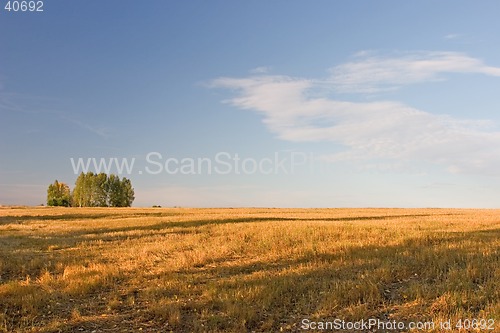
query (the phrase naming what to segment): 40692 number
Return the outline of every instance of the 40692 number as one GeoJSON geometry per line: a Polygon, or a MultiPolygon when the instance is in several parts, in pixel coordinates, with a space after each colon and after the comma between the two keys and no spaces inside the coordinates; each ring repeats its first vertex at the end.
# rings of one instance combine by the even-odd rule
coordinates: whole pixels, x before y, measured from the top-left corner
{"type": "Polygon", "coordinates": [[[42,12],[44,11],[43,7],[44,5],[43,1],[8,1],[4,8],[6,11],[13,12],[42,12]]]}

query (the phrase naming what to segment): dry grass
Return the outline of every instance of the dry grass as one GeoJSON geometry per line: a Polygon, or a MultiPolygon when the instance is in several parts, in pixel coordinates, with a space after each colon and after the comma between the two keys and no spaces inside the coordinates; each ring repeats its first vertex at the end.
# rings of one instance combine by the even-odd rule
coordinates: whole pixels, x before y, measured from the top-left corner
{"type": "Polygon", "coordinates": [[[477,319],[495,319],[496,331],[500,330],[500,211],[490,210],[400,209],[152,209],[0,208],[0,332],[124,332],[128,331],[157,332],[179,331],[196,332],[298,331],[303,318],[314,320],[356,320],[372,318],[402,321],[477,319]]]}

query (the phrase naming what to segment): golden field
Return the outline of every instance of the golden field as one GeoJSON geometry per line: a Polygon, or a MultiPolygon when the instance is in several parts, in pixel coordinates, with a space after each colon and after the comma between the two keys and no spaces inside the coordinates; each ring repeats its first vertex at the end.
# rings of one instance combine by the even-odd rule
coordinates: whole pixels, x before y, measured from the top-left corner
{"type": "MultiPolygon", "coordinates": [[[[384,321],[412,322],[425,321],[438,323],[449,320],[453,326],[448,332],[500,332],[500,210],[422,209],[272,209],[94,208],[25,208],[3,207],[0,211],[0,332],[252,332],[301,331],[302,320],[329,321],[340,319],[351,322],[374,318],[384,321]],[[489,326],[456,328],[456,323],[474,319],[489,326]]],[[[438,327],[414,331],[442,332],[438,327]]],[[[407,332],[401,329],[387,332],[407,332]]]]}

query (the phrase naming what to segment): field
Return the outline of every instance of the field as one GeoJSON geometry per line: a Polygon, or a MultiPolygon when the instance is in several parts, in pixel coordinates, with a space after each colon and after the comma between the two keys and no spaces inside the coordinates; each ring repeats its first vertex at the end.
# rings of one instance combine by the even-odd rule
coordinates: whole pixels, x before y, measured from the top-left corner
{"type": "MultiPolygon", "coordinates": [[[[452,328],[446,332],[500,332],[500,210],[419,209],[240,209],[126,208],[122,209],[48,208],[5,208],[0,208],[0,332],[252,332],[301,331],[305,319],[315,322],[341,320],[352,322],[371,318],[386,322],[395,321],[408,325],[412,322],[432,322],[436,327],[426,326],[414,331],[441,332],[439,324],[449,320],[452,328]]],[[[406,328],[386,332],[407,332],[406,328]]],[[[354,330],[329,330],[339,332],[354,332],[354,330]]],[[[360,329],[356,332],[377,331],[360,329]]]]}

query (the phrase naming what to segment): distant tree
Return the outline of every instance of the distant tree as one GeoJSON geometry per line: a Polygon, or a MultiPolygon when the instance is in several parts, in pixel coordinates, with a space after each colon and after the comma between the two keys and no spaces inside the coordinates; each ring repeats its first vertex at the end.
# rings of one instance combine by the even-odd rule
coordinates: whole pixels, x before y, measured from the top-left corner
{"type": "Polygon", "coordinates": [[[72,206],[79,207],[86,207],[90,206],[90,183],[88,180],[89,176],[94,175],[91,172],[87,174],[82,172],[78,177],[75,183],[75,187],[72,194],[72,206]]]}
{"type": "Polygon", "coordinates": [[[109,206],[108,201],[109,192],[108,187],[108,176],[104,173],[99,173],[101,174],[96,174],[92,177],[91,190],[93,194],[91,206],[95,207],[105,207],[109,206]]]}
{"type": "Polygon", "coordinates": [[[135,193],[130,180],[126,178],[122,178],[121,184],[122,198],[121,207],[130,207],[132,204],[135,198],[135,193]]]}
{"type": "Polygon", "coordinates": [[[75,183],[75,187],[73,191],[73,205],[80,207],[130,207],[134,199],[134,190],[129,179],[125,178],[121,180],[120,177],[113,174],[109,175],[104,173],[96,174],[90,172],[86,173],[81,173],[75,183]]]}
{"type": "Polygon", "coordinates": [[[47,206],[63,206],[67,207],[70,206],[71,200],[70,193],[70,189],[68,185],[62,182],[55,181],[53,184],[50,184],[47,190],[47,206]]]}
{"type": "Polygon", "coordinates": [[[112,207],[121,207],[122,205],[123,200],[122,187],[122,183],[119,177],[113,174],[111,174],[108,178],[108,205],[112,207]]]}

